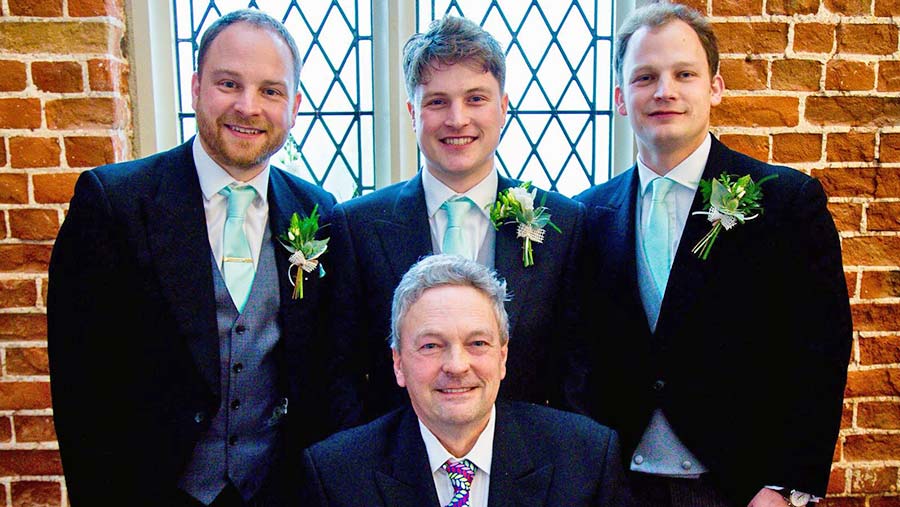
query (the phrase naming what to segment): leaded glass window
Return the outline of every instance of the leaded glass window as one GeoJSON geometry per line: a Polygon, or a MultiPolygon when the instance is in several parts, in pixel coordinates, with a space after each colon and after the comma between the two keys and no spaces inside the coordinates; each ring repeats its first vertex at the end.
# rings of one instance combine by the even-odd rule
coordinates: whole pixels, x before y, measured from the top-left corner
{"type": "MultiPolygon", "coordinates": [[[[393,64],[400,47],[374,47],[376,40],[404,41],[414,31],[423,31],[431,20],[446,13],[465,16],[480,23],[498,39],[507,52],[507,91],[510,96],[509,114],[498,151],[499,168],[511,177],[533,181],[535,185],[571,195],[609,178],[612,114],[610,68],[613,26],[613,0],[172,0],[178,89],[177,114],[183,141],[197,130],[191,103],[190,82],[196,63],[196,51],[205,28],[223,14],[239,8],[258,8],[283,21],[296,39],[305,60],[301,80],[302,101],[296,125],[287,146],[272,159],[307,180],[323,186],[341,200],[375,189],[376,171],[380,188],[398,177],[389,166],[409,167],[397,159],[407,148],[377,157],[375,152],[397,145],[408,121],[405,107],[389,107],[391,97],[405,96],[399,64],[393,64]],[[375,146],[375,112],[390,125],[404,124],[400,132],[379,127],[379,146],[375,146]],[[409,13],[409,25],[395,18],[395,11],[409,13]],[[383,92],[374,93],[376,75],[383,92]],[[373,29],[380,35],[390,33],[390,37],[373,38],[373,29]]],[[[409,154],[415,164],[414,145],[409,154]]]]}
{"type": "Polygon", "coordinates": [[[372,65],[373,58],[371,0],[174,0],[174,20],[178,74],[179,108],[178,114],[183,140],[196,133],[196,122],[191,105],[191,76],[196,67],[196,54],[201,37],[208,26],[225,13],[242,8],[258,8],[282,21],[296,40],[304,61],[301,77],[302,100],[296,124],[284,149],[273,157],[273,161],[306,179],[322,186],[341,200],[374,188],[374,148],[372,65]]]}
{"type": "Polygon", "coordinates": [[[502,134],[497,156],[500,167],[510,177],[532,181],[538,186],[571,195],[609,178],[612,111],[611,99],[612,81],[611,64],[613,24],[612,0],[419,0],[417,4],[417,31],[425,30],[430,21],[445,14],[464,16],[478,22],[498,40],[507,53],[506,90],[510,98],[508,118],[502,134]]]}

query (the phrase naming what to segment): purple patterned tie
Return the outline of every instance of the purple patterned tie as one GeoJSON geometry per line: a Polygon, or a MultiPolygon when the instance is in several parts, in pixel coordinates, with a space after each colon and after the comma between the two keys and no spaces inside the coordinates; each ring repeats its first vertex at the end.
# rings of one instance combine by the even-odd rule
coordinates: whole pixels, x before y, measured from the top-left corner
{"type": "Polygon", "coordinates": [[[468,460],[464,460],[457,462],[453,462],[449,459],[442,467],[447,473],[454,490],[452,499],[445,507],[469,507],[469,493],[475,472],[475,466],[468,460]]]}

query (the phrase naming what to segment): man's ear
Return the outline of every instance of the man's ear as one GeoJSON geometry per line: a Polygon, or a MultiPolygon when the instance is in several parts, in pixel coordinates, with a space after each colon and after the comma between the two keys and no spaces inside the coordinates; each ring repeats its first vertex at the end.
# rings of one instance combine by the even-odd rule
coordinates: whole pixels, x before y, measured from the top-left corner
{"type": "Polygon", "coordinates": [[[402,360],[399,351],[393,348],[392,349],[393,366],[396,379],[398,386],[402,387],[406,387],[405,377],[402,370],[402,360]]]}
{"type": "Polygon", "coordinates": [[[624,94],[620,86],[616,86],[614,90],[614,101],[617,112],[622,116],[628,116],[624,98],[624,94]]]}
{"type": "Polygon", "coordinates": [[[411,125],[414,132],[416,129],[416,119],[415,108],[413,104],[407,100],[407,104],[406,102],[408,112],[411,118],[411,125]]]}
{"type": "Polygon", "coordinates": [[[710,106],[716,106],[721,103],[725,87],[724,80],[718,72],[713,78],[711,83],[711,87],[710,106]]]}

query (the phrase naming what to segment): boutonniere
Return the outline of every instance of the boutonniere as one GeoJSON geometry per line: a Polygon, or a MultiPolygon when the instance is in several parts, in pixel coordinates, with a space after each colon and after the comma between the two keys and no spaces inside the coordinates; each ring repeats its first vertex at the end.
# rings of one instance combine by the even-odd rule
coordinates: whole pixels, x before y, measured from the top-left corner
{"type": "Polygon", "coordinates": [[[562,232],[550,219],[550,215],[547,208],[543,206],[546,198],[544,194],[539,207],[535,208],[534,201],[536,197],[537,189],[530,191],[531,181],[522,183],[517,187],[510,187],[498,193],[497,199],[489,211],[490,219],[496,231],[501,225],[509,223],[518,223],[517,237],[523,238],[523,261],[525,268],[534,265],[532,243],[543,243],[545,231],[544,227],[548,225],[558,232],[562,232]]]}
{"type": "Polygon", "coordinates": [[[761,205],[762,193],[761,187],[764,182],[778,176],[775,174],[767,176],[755,183],[749,175],[742,176],[723,174],[717,179],[701,180],[699,186],[704,202],[704,211],[699,211],[692,213],[706,215],[709,222],[713,224],[711,230],[690,250],[702,260],[706,260],[715,240],[723,228],[727,231],[732,229],[736,225],[756,218],[764,210],[761,205]]]}
{"type": "Polygon", "coordinates": [[[291,254],[289,260],[291,264],[288,269],[288,277],[294,287],[291,299],[303,299],[303,273],[309,273],[318,268],[320,278],[325,275],[324,269],[317,259],[327,250],[327,244],[330,238],[326,238],[319,240],[315,239],[319,227],[318,220],[319,216],[317,212],[317,204],[309,216],[301,219],[297,213],[293,213],[287,231],[279,236],[279,241],[291,254]],[[296,273],[291,272],[296,268],[296,273]]]}

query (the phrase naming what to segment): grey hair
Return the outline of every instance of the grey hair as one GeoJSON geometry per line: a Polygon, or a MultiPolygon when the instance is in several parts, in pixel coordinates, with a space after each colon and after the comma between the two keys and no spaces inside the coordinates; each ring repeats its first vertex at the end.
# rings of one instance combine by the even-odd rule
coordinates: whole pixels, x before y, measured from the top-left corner
{"type": "Polygon", "coordinates": [[[468,19],[454,16],[445,16],[431,22],[427,32],[412,35],[404,45],[402,64],[408,96],[412,102],[416,86],[428,81],[430,71],[440,65],[450,65],[460,63],[472,63],[481,68],[482,72],[490,72],[498,81],[501,92],[504,90],[506,69],[505,53],[495,38],[476,23],[468,19]]]}
{"type": "Polygon", "coordinates": [[[472,287],[486,296],[492,304],[499,328],[501,344],[507,343],[509,338],[508,317],[505,306],[507,299],[506,282],[498,278],[495,272],[476,262],[457,255],[437,254],[422,258],[405,273],[394,292],[392,303],[390,347],[395,350],[399,349],[400,334],[399,329],[402,322],[412,305],[417,302],[424,292],[429,289],[442,286],[461,286],[472,287]]]}
{"type": "Polygon", "coordinates": [[[280,37],[288,47],[292,58],[294,85],[294,91],[299,90],[300,76],[302,65],[302,61],[297,44],[285,26],[275,18],[257,9],[242,9],[227,13],[212,23],[202,36],[197,53],[197,69],[198,73],[202,72],[203,64],[210,45],[226,28],[237,23],[247,23],[257,28],[271,32],[280,37]]]}
{"type": "Polygon", "coordinates": [[[706,54],[711,79],[717,74],[719,65],[719,53],[716,35],[705,17],[697,11],[683,5],[665,2],[660,2],[647,5],[632,12],[623,23],[616,36],[614,56],[614,67],[616,78],[616,83],[620,86],[624,83],[622,74],[624,57],[631,37],[642,27],[655,28],[663,26],[673,21],[680,20],[690,26],[697,35],[706,54]]]}

